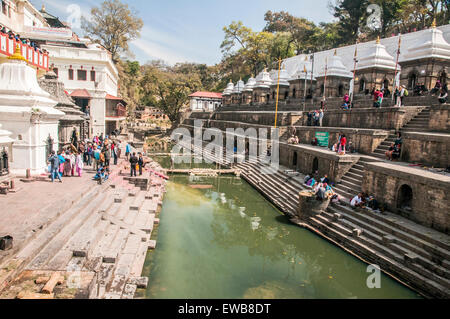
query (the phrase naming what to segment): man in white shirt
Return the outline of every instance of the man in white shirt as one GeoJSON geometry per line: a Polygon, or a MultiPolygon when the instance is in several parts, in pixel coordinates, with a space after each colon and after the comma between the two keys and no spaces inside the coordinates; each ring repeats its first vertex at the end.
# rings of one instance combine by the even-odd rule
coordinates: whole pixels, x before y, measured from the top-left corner
{"type": "Polygon", "coordinates": [[[358,195],[354,197],[350,203],[351,207],[355,208],[356,207],[361,207],[363,206],[362,193],[359,193],[358,195]]]}

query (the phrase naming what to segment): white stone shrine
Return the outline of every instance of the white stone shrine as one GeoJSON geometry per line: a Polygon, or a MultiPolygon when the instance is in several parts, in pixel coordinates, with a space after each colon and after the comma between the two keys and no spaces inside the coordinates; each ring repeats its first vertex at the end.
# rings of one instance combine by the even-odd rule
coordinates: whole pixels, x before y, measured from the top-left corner
{"type": "Polygon", "coordinates": [[[51,98],[50,94],[44,91],[38,84],[36,70],[28,65],[25,60],[17,49],[15,54],[4,63],[0,64],[0,123],[3,129],[12,133],[11,137],[14,141],[12,149],[11,173],[25,175],[26,170],[30,169],[32,174],[40,174],[45,173],[47,166],[47,157],[50,151],[58,149],[58,122],[65,114],[53,107],[58,103],[51,98]]]}

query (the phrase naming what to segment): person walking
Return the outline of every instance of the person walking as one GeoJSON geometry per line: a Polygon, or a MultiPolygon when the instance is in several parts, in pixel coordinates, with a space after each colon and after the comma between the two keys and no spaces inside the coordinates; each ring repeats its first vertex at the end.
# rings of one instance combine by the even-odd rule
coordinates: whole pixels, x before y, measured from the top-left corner
{"type": "Polygon", "coordinates": [[[137,165],[139,160],[136,156],[136,153],[133,153],[130,158],[129,162],[130,162],[131,171],[130,173],[132,178],[133,176],[135,177],[137,176],[136,171],[136,165],[137,165]]]}
{"type": "Polygon", "coordinates": [[[112,146],[112,152],[114,160],[114,165],[117,165],[118,161],[118,147],[115,141],[114,143],[113,141],[112,146]]]}
{"type": "Polygon", "coordinates": [[[62,180],[60,175],[59,172],[60,161],[58,156],[56,155],[55,151],[52,151],[51,156],[50,156],[48,161],[50,165],[50,174],[52,183],[54,182],[55,176],[59,179],[60,183],[62,183],[62,180]]]}

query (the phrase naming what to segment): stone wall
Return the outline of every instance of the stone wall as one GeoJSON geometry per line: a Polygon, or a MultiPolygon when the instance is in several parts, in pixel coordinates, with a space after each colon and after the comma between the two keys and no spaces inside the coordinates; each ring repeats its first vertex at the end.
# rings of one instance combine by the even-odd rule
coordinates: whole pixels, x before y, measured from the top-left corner
{"type": "Polygon", "coordinates": [[[315,168],[319,171],[320,176],[327,174],[332,181],[339,182],[344,175],[350,170],[351,166],[359,160],[359,156],[345,155],[347,156],[338,156],[333,152],[315,147],[300,145],[289,145],[285,143],[280,143],[280,164],[287,167],[298,170],[304,174],[311,174],[315,168]],[[295,166],[295,154],[297,154],[297,162],[295,166]]]}
{"type": "MultiPolygon", "coordinates": [[[[216,112],[213,118],[215,120],[242,122],[252,124],[266,125],[273,126],[275,122],[275,112],[260,112],[255,111],[255,112],[216,112]]],[[[277,120],[278,126],[287,126],[292,125],[298,121],[301,117],[301,113],[282,112],[278,112],[277,120]]]]}
{"type": "Polygon", "coordinates": [[[309,144],[314,136],[316,132],[329,132],[329,148],[331,148],[334,143],[337,143],[340,132],[346,135],[348,141],[351,142],[358,152],[364,154],[370,154],[389,136],[389,131],[384,130],[362,129],[343,128],[317,127],[301,127],[295,127],[296,133],[300,140],[300,143],[309,144]]]}
{"type": "Polygon", "coordinates": [[[431,107],[430,114],[429,129],[432,131],[450,133],[450,104],[446,104],[442,105],[438,105],[431,107]]]}
{"type": "Polygon", "coordinates": [[[402,160],[415,163],[420,163],[431,166],[443,168],[446,168],[450,166],[450,135],[435,133],[411,133],[403,133],[402,160]]]}
{"type": "Polygon", "coordinates": [[[450,212],[448,208],[450,205],[450,198],[447,193],[450,188],[450,177],[442,175],[438,175],[430,173],[424,170],[385,163],[365,163],[365,173],[363,181],[363,191],[375,196],[380,203],[386,204],[389,210],[405,217],[425,226],[430,227],[448,234],[450,227],[450,212]],[[400,206],[403,201],[402,190],[409,188],[412,190],[411,210],[403,209],[400,206]]]}
{"type": "Polygon", "coordinates": [[[211,118],[211,117],[213,113],[209,112],[192,112],[192,114],[190,116],[191,119],[207,119],[211,118]]]}
{"type": "MultiPolygon", "coordinates": [[[[323,120],[323,126],[330,127],[343,127],[356,128],[377,129],[398,130],[407,123],[423,109],[419,107],[404,107],[402,108],[374,108],[345,110],[334,110],[329,112],[325,112],[325,116],[323,120]]],[[[307,126],[307,117],[305,113],[302,122],[302,126],[307,126]]]]}

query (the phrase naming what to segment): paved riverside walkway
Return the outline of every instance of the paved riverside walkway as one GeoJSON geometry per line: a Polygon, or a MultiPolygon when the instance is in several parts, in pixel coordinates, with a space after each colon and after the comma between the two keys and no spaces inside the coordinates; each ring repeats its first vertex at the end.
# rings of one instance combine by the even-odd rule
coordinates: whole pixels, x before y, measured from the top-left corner
{"type": "MultiPolygon", "coordinates": [[[[0,195],[0,221],[0,237],[8,235],[14,237],[14,250],[5,252],[0,250],[0,263],[7,256],[16,251],[25,242],[34,236],[43,228],[56,218],[74,202],[78,200],[98,184],[91,180],[95,174],[91,167],[85,167],[82,177],[63,177],[63,184],[56,180],[52,184],[50,179],[43,181],[39,180],[31,183],[23,183],[19,179],[15,179],[15,187],[20,190],[16,193],[9,193],[6,195],[0,195]]],[[[110,166],[114,170],[114,166],[110,166]]]]}

